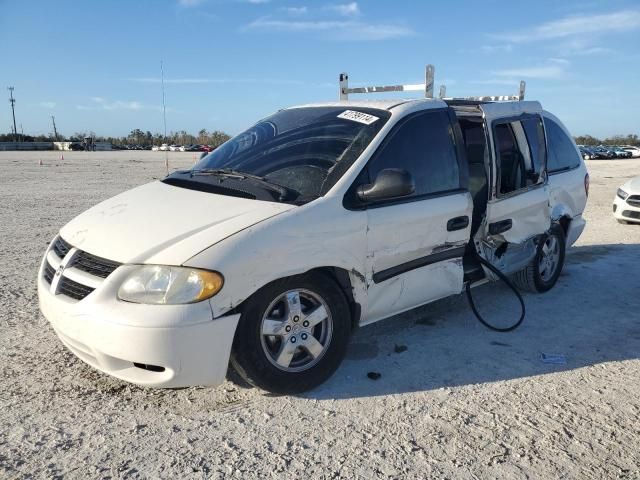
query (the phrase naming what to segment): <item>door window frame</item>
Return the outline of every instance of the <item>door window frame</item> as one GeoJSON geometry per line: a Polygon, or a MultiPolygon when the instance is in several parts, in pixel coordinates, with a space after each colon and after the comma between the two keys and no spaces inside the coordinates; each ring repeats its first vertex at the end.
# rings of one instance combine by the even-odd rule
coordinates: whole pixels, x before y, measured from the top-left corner
{"type": "Polygon", "coordinates": [[[391,206],[458,194],[468,192],[468,167],[464,150],[464,139],[454,110],[450,107],[426,109],[411,113],[400,119],[396,123],[371,155],[343,197],[343,206],[348,210],[364,210],[391,206]],[[381,154],[392,139],[407,122],[421,116],[437,112],[446,112],[448,117],[449,125],[453,132],[454,151],[458,167],[459,183],[459,188],[426,194],[409,196],[386,200],[371,202],[362,202],[357,198],[356,190],[359,186],[373,181],[370,174],[370,165],[381,154]]]}
{"type": "MultiPolygon", "coordinates": [[[[495,119],[491,123],[491,154],[492,158],[491,163],[492,177],[496,180],[491,189],[492,195],[491,200],[500,200],[513,197],[541,187],[547,184],[548,177],[547,170],[547,162],[548,154],[547,137],[544,122],[542,116],[536,113],[523,113],[523,114],[495,119]],[[542,125],[542,132],[544,136],[545,156],[545,163],[540,175],[541,180],[534,184],[519,188],[504,194],[500,193],[499,189],[501,178],[501,172],[497,142],[496,127],[500,125],[526,120],[531,118],[539,120],[542,125]]],[[[523,125],[522,127],[525,139],[531,160],[533,163],[531,148],[523,125]]],[[[510,126],[515,142],[519,146],[517,135],[510,126]]]]}

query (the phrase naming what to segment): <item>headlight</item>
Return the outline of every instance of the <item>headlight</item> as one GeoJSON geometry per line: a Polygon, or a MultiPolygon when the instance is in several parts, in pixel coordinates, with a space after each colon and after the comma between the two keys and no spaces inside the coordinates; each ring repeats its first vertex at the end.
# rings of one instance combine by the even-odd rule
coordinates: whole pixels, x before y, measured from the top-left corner
{"type": "Polygon", "coordinates": [[[191,268],[170,266],[148,265],[143,265],[135,268],[124,281],[118,291],[118,298],[124,301],[149,304],[185,304],[198,302],[210,298],[220,291],[224,282],[222,275],[216,272],[191,268]]]}
{"type": "Polygon", "coordinates": [[[628,193],[627,193],[623,190],[619,188],[617,191],[617,196],[622,199],[625,200],[626,200],[629,195],[628,193]]]}

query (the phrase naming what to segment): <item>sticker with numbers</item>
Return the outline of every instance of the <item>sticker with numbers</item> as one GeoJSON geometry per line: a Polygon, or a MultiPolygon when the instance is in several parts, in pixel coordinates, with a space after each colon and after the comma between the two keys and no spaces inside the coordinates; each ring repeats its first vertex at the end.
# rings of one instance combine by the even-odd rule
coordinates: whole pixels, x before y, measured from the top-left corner
{"type": "Polygon", "coordinates": [[[380,118],[366,113],[355,111],[350,110],[346,110],[337,116],[340,118],[350,120],[364,124],[369,125],[373,123],[380,118]]]}

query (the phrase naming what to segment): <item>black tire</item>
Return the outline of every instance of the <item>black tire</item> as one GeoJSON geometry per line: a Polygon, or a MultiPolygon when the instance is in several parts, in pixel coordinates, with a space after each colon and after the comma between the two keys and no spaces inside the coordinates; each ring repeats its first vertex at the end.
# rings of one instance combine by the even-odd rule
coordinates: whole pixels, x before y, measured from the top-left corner
{"type": "MultiPolygon", "coordinates": [[[[312,389],[327,380],[339,366],[345,354],[351,331],[350,308],[341,289],[332,278],[321,273],[314,272],[307,274],[291,277],[274,282],[262,288],[248,299],[241,310],[241,315],[234,339],[230,360],[232,368],[246,381],[251,385],[276,394],[292,394],[299,393],[312,389]],[[287,292],[299,289],[314,293],[323,300],[330,315],[327,321],[331,321],[331,335],[324,345],[323,353],[314,365],[302,371],[284,371],[273,364],[268,355],[261,330],[263,317],[267,314],[266,310],[280,297],[287,292]]],[[[296,350],[297,355],[306,354],[304,350],[296,350]]],[[[283,336],[281,342],[283,347],[286,340],[283,336]]]]}
{"type": "Polygon", "coordinates": [[[564,229],[559,224],[554,224],[549,231],[547,236],[540,243],[537,249],[536,254],[530,264],[525,268],[515,274],[513,278],[517,286],[522,290],[540,293],[544,293],[554,287],[561,273],[564,264],[566,244],[564,229]],[[541,273],[540,268],[540,260],[544,256],[543,247],[549,238],[556,238],[559,249],[559,255],[558,260],[552,275],[545,279],[541,273]]]}
{"type": "Polygon", "coordinates": [[[618,223],[626,225],[630,224],[630,222],[623,220],[619,219],[616,219],[618,223]]]}

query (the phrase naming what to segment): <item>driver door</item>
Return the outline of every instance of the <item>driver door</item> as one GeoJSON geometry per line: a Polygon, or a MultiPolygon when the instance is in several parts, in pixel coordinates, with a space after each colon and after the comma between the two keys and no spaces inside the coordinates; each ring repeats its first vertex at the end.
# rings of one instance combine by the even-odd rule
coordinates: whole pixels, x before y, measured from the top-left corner
{"type": "Polygon", "coordinates": [[[365,205],[368,220],[367,243],[367,261],[368,305],[362,316],[365,324],[461,291],[463,286],[462,256],[469,238],[472,209],[472,198],[466,189],[467,175],[466,166],[459,156],[452,122],[447,109],[430,109],[410,115],[397,124],[370,160],[363,175],[372,184],[380,171],[390,168],[406,170],[415,181],[415,191],[410,195],[378,201],[365,205]]]}

